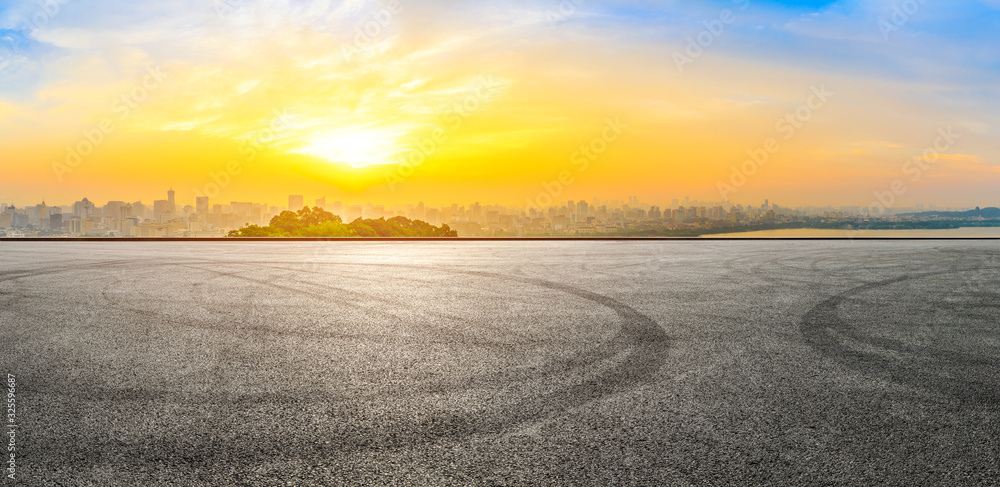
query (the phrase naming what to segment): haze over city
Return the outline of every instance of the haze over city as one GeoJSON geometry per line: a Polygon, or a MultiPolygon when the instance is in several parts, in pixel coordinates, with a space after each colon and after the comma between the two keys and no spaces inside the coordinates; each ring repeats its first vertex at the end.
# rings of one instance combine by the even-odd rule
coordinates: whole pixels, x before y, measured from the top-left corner
{"type": "MultiPolygon", "coordinates": [[[[729,201],[698,201],[687,197],[666,202],[646,202],[634,195],[623,199],[557,200],[545,194],[545,204],[529,200],[523,205],[482,204],[477,202],[436,206],[422,202],[392,205],[337,201],[322,197],[311,200],[302,195],[289,195],[285,206],[256,202],[223,201],[200,195],[192,202],[178,201],[176,191],[170,188],[162,199],[129,202],[117,200],[103,204],[84,197],[70,205],[55,205],[44,202],[19,208],[0,202],[0,236],[33,237],[71,236],[76,237],[187,237],[262,236],[231,233],[247,226],[267,226],[285,212],[322,210],[345,223],[401,217],[447,227],[463,237],[592,236],[696,235],[768,229],[826,228],[847,230],[883,228],[887,229],[1000,227],[1000,211],[996,208],[945,208],[921,204],[911,208],[893,207],[884,198],[895,198],[889,190],[870,206],[789,207],[766,200],[758,205],[733,204],[729,201]]],[[[310,236],[338,236],[319,233],[310,236]]]]}

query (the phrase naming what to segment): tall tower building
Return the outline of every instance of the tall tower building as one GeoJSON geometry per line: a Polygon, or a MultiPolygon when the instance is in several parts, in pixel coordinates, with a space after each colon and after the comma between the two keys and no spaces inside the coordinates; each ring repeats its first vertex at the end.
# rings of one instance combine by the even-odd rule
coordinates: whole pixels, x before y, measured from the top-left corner
{"type": "Polygon", "coordinates": [[[200,196],[196,198],[196,213],[200,216],[206,216],[209,212],[209,198],[206,196],[200,196]]]}
{"type": "Polygon", "coordinates": [[[91,202],[85,197],[80,201],[73,204],[74,215],[82,219],[89,218],[95,209],[95,205],[91,202]]]}
{"type": "Polygon", "coordinates": [[[172,213],[176,213],[175,191],[171,188],[167,193],[168,198],[167,199],[167,207],[168,211],[172,213]]]}
{"type": "Polygon", "coordinates": [[[301,210],[305,207],[304,200],[304,196],[300,195],[290,195],[289,198],[289,205],[288,207],[289,211],[297,212],[301,210]]]}
{"type": "Polygon", "coordinates": [[[153,217],[155,221],[161,222],[170,220],[174,213],[169,209],[169,201],[165,200],[155,200],[153,207],[153,217]]]}

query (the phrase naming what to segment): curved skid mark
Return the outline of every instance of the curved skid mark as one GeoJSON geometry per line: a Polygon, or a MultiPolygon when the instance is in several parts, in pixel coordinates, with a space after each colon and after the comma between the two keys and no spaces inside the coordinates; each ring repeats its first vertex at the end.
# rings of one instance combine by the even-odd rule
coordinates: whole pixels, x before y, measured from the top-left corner
{"type": "MultiPolygon", "coordinates": [[[[496,434],[518,429],[527,423],[549,418],[609,395],[623,392],[651,378],[662,366],[669,343],[667,335],[655,321],[632,308],[609,297],[574,287],[542,280],[471,271],[453,271],[489,278],[515,281],[568,293],[612,309],[622,320],[621,331],[615,338],[588,352],[531,377],[506,377],[514,374],[501,374],[484,383],[543,378],[557,375],[561,372],[579,372],[588,367],[623,354],[624,359],[599,375],[547,394],[527,398],[508,407],[462,414],[440,414],[420,422],[394,426],[389,434],[383,426],[352,428],[350,434],[331,438],[331,443],[323,445],[304,440],[264,441],[256,444],[257,450],[248,453],[243,445],[236,445],[243,457],[251,456],[264,459],[293,452],[299,457],[321,457],[347,451],[397,449],[421,443],[432,443],[449,439],[457,439],[473,435],[496,434]]],[[[211,463],[215,457],[227,458],[234,453],[212,449],[198,453],[199,462],[211,463]]],[[[460,392],[478,387],[470,385],[453,388],[449,392],[460,392]]],[[[164,444],[157,451],[170,451],[170,445],[164,444]]],[[[145,460],[169,461],[168,457],[145,460]]]]}
{"type": "Polygon", "coordinates": [[[973,380],[964,379],[926,372],[929,367],[909,366],[897,360],[852,349],[843,344],[831,331],[870,346],[934,359],[946,366],[997,365],[997,358],[937,349],[922,348],[905,345],[898,341],[866,335],[843,320],[839,314],[839,308],[846,300],[866,292],[913,280],[970,271],[977,269],[962,269],[910,275],[864,284],[832,297],[812,308],[803,318],[800,324],[800,331],[807,343],[819,352],[867,375],[885,376],[894,382],[922,389],[933,389],[968,402],[1000,403],[1000,394],[995,385],[973,380]]]}
{"type": "MultiPolygon", "coordinates": [[[[171,464],[212,463],[217,459],[228,458],[237,448],[242,458],[263,460],[281,456],[321,457],[332,453],[365,449],[401,448],[410,445],[483,434],[497,434],[519,428],[527,423],[555,416],[608,395],[624,392],[653,377],[662,366],[669,343],[666,333],[653,319],[610,297],[582,289],[545,280],[473,271],[432,269],[416,266],[381,264],[390,267],[406,267],[423,270],[434,270],[523,283],[572,295],[612,310],[620,318],[620,332],[612,338],[570,359],[555,360],[544,365],[542,371],[515,370],[499,372],[474,383],[452,386],[447,392],[454,393],[495,385],[515,385],[530,380],[556,379],[566,374],[578,377],[575,383],[539,396],[527,396],[509,405],[489,407],[490,402],[485,402],[486,409],[465,414],[439,414],[423,421],[403,425],[402,430],[387,432],[383,424],[369,429],[357,429],[327,445],[319,445],[297,436],[293,439],[271,436],[266,440],[249,444],[241,441],[224,446],[204,444],[180,446],[171,438],[162,438],[157,446],[148,450],[160,452],[155,454],[135,453],[126,460],[137,463],[161,461],[171,464]],[[605,366],[595,375],[592,369],[599,364],[605,366]]],[[[273,394],[237,397],[183,398],[186,403],[216,404],[235,414],[239,414],[240,406],[287,402],[273,394]]],[[[118,397],[131,401],[172,400],[172,396],[161,391],[119,391],[97,388],[84,399],[105,400],[118,397]]],[[[207,263],[194,261],[185,263],[162,263],[168,266],[179,265],[216,274],[210,279],[227,278],[243,279],[259,285],[302,293],[301,289],[265,280],[251,279],[238,272],[228,273],[193,266],[207,263]]],[[[320,405],[331,404],[329,399],[306,392],[306,398],[294,399],[320,405]]],[[[329,294],[310,291],[306,294],[330,299],[329,294]]],[[[105,299],[114,300],[120,297],[101,292],[105,299]]],[[[308,272],[301,269],[284,268],[296,272],[308,272]]],[[[373,339],[363,335],[356,338],[373,339]]],[[[94,447],[100,447],[101,439],[94,447]]]]}

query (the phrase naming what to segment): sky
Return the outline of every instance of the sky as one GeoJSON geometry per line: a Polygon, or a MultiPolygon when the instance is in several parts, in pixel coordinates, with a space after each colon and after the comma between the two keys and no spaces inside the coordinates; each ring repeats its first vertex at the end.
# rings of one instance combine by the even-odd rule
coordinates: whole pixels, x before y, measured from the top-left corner
{"type": "Polygon", "coordinates": [[[546,205],[565,200],[638,198],[659,205],[676,198],[756,204],[766,199],[781,205],[1000,206],[1000,109],[1000,0],[681,1],[521,0],[462,2],[455,0],[180,0],[168,3],[112,0],[0,0],[0,202],[69,204],[84,197],[96,202],[162,199],[171,186],[182,203],[207,195],[215,202],[246,201],[280,203],[290,194],[350,202],[451,204],[469,202],[546,205]]]}

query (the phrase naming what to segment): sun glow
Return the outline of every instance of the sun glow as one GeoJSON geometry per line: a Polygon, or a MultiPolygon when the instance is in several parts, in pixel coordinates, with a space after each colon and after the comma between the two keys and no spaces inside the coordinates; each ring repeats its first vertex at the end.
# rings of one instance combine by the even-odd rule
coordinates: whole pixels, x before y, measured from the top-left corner
{"type": "Polygon", "coordinates": [[[321,133],[311,138],[303,148],[294,152],[320,157],[332,163],[338,163],[357,168],[396,163],[395,158],[399,151],[399,141],[401,134],[389,131],[384,131],[363,129],[321,133]]]}

